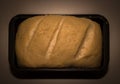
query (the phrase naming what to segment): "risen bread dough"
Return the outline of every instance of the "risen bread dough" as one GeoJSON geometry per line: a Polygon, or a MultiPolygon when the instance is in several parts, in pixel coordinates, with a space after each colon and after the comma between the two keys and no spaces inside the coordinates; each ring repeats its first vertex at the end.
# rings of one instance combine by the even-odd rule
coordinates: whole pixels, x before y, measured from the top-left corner
{"type": "Polygon", "coordinates": [[[64,67],[70,67],[68,66],[77,67],[87,67],[85,68],[94,67],[99,67],[101,63],[101,57],[102,43],[102,39],[100,25],[93,21],[89,19],[83,18],[79,18],[72,16],[49,15],[48,15],[44,16],[35,16],[27,19],[22,22],[19,26],[16,36],[16,44],[15,44],[17,60],[18,60],[18,64],[25,67],[29,67],[33,68],[44,67],[52,68],[59,67],[57,68],[64,67]]]}

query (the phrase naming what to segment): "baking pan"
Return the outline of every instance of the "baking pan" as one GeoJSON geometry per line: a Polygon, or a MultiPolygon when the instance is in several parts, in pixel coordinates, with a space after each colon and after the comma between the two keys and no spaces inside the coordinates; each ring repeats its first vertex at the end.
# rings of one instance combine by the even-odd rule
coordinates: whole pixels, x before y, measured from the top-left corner
{"type": "MultiPolygon", "coordinates": [[[[8,61],[9,59],[10,70],[13,75],[18,78],[26,79],[43,78],[50,78],[48,79],[55,78],[68,78],[77,79],[81,78],[90,79],[97,79],[102,77],[106,74],[108,70],[109,58],[109,24],[107,20],[104,16],[96,14],[86,14],[68,15],[70,16],[83,17],[88,18],[100,24],[102,32],[102,57],[101,66],[97,68],[74,68],[70,67],[66,68],[27,68],[18,66],[17,63],[16,55],[15,50],[15,39],[17,30],[20,23],[26,19],[34,16],[41,15],[45,15],[43,14],[21,14],[14,16],[11,20],[9,24],[9,54],[8,61]]],[[[67,15],[69,14],[65,14],[63,15],[67,15]]]]}

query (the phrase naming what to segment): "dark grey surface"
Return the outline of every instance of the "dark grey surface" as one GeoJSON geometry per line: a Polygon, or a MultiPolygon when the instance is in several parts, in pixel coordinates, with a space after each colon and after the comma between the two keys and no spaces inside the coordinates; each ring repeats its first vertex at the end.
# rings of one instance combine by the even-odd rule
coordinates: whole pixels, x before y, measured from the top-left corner
{"type": "Polygon", "coordinates": [[[0,3],[0,84],[23,84],[29,83],[30,84],[55,83],[62,84],[60,83],[70,84],[75,83],[73,84],[78,84],[80,83],[85,84],[89,83],[90,84],[94,83],[95,84],[104,84],[108,83],[111,84],[115,83],[116,84],[120,84],[120,62],[120,43],[119,45],[120,40],[119,35],[120,37],[120,27],[119,29],[120,21],[120,1],[118,0],[78,0],[80,1],[75,0],[71,1],[72,0],[57,1],[57,0],[53,2],[54,1],[48,0],[50,1],[40,0],[17,0],[16,1],[10,0],[1,0],[0,3]],[[105,16],[108,20],[110,24],[110,57],[109,70],[107,74],[103,78],[99,79],[89,79],[91,80],[85,79],[30,79],[32,80],[26,79],[18,79],[14,77],[11,73],[9,69],[8,56],[8,25],[11,18],[17,14],[100,14],[105,16]]]}

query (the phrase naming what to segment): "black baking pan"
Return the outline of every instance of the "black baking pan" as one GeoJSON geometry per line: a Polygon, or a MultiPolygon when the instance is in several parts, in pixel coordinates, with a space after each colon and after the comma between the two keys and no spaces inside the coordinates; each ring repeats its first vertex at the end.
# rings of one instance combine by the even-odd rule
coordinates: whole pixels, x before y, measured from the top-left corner
{"type": "MultiPolygon", "coordinates": [[[[47,69],[49,68],[35,68],[37,69],[31,68],[24,68],[17,65],[17,62],[15,50],[15,39],[17,30],[20,23],[26,19],[31,17],[39,15],[44,15],[42,14],[19,14],[12,18],[9,24],[9,60],[10,70],[13,75],[18,78],[33,79],[36,78],[45,78],[49,79],[54,78],[60,78],[65,79],[63,78],[71,79],[69,78],[76,79],[82,78],[89,79],[94,79],[92,78],[96,79],[101,78],[106,74],[108,70],[109,58],[109,24],[106,18],[103,16],[96,14],[83,14],[71,15],[69,16],[83,17],[88,18],[100,24],[102,32],[102,57],[101,66],[97,68],[71,68],[73,67],[65,68],[60,68],[62,69],[58,68],[59,69],[55,68],[56,69],[51,68],[47,69]]],[[[67,13],[66,15],[68,15],[67,13]]]]}

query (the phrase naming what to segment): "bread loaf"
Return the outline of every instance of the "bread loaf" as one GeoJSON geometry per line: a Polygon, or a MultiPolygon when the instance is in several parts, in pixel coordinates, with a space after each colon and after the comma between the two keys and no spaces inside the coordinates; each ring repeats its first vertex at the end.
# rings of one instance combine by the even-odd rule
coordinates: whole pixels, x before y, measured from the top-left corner
{"type": "Polygon", "coordinates": [[[80,18],[72,16],[51,15],[50,15],[45,15],[47,16],[36,16],[29,18],[25,20],[19,25],[18,30],[16,36],[16,40],[15,47],[16,51],[17,61],[20,66],[35,68],[44,67],[53,68],[70,67],[87,67],[85,68],[94,67],[99,67],[101,63],[102,40],[102,36],[100,26],[99,24],[89,19],[85,18],[80,18]]]}

